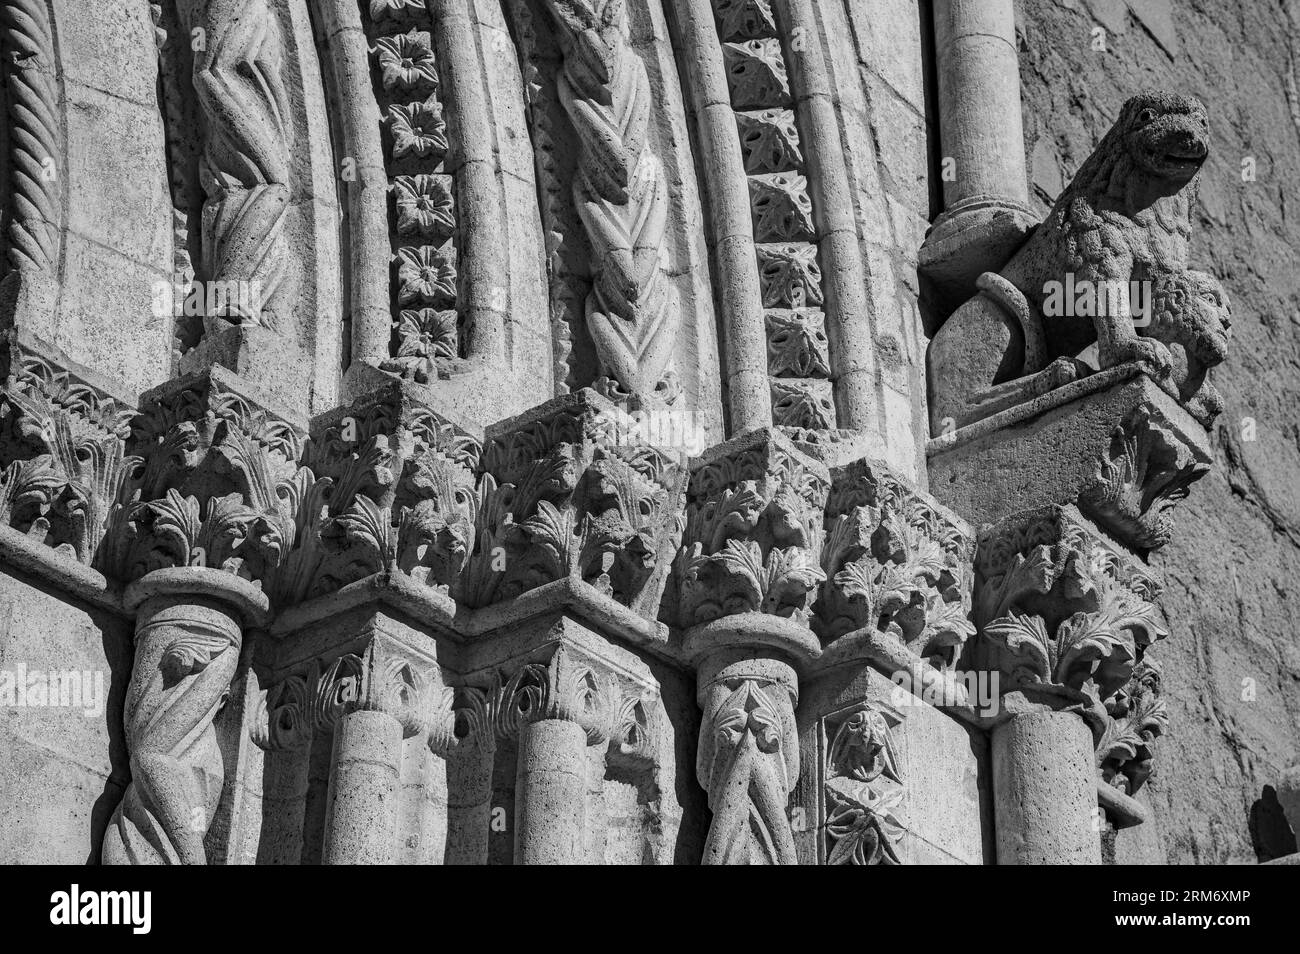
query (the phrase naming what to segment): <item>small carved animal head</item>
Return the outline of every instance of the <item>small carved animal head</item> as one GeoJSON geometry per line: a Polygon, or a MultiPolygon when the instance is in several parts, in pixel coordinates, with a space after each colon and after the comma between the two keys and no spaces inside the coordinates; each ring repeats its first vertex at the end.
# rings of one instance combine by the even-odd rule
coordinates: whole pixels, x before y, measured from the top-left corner
{"type": "Polygon", "coordinates": [[[1194,269],[1170,274],[1157,279],[1152,292],[1153,315],[1150,335],[1167,343],[1180,343],[1203,367],[1215,367],[1226,359],[1231,333],[1230,303],[1227,294],[1220,283],[1211,275],[1194,269]]]}
{"type": "Polygon", "coordinates": [[[1208,156],[1209,146],[1208,116],[1204,105],[1194,98],[1167,92],[1146,92],[1133,97],[1126,102],[1116,126],[1134,163],[1155,177],[1168,180],[1180,186],[1193,178],[1208,156]]]}

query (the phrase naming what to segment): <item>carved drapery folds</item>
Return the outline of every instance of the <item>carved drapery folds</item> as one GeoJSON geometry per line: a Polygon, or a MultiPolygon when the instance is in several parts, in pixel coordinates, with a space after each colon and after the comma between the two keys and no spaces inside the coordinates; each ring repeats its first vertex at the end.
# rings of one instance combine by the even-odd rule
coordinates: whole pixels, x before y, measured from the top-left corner
{"type": "Polygon", "coordinates": [[[213,722],[226,697],[239,660],[243,624],[264,620],[266,599],[246,581],[208,569],[165,569],[147,576],[127,591],[128,605],[139,606],[134,662],[126,699],[124,719],[132,778],[108,826],[103,847],[103,864],[206,864],[204,837],[217,814],[225,780],[225,766],[213,722]]]}
{"type": "Polygon", "coordinates": [[[969,619],[973,540],[960,520],[918,493],[882,466],[861,460],[832,471],[832,487],[826,512],[826,535],[820,560],[827,581],[814,625],[826,642],[863,627],[890,633],[919,658],[942,670],[953,668],[974,628],[969,619]]]}
{"type": "Polygon", "coordinates": [[[680,303],[666,266],[668,185],[648,135],[652,111],[651,89],[645,65],[629,43],[625,0],[546,0],[563,46],[564,64],[557,81],[559,96],[581,143],[572,194],[592,249],[594,286],[585,306],[585,322],[595,345],[599,368],[595,389],[620,402],[634,397],[672,403],[681,387],[672,362],[680,320],[680,303]]]}
{"type": "Polygon", "coordinates": [[[829,745],[825,766],[824,790],[826,805],[826,863],[832,865],[895,865],[901,863],[898,846],[905,829],[902,809],[905,781],[895,749],[892,732],[902,721],[902,715],[888,706],[868,703],[856,709],[827,718],[825,724],[829,745]]]}
{"type": "Polygon", "coordinates": [[[1109,546],[1076,515],[1066,508],[1048,508],[1011,517],[981,534],[978,546],[973,616],[979,631],[969,650],[971,668],[998,673],[1002,692],[1057,688],[1072,692],[1103,719],[1104,732],[1096,753],[1103,779],[1131,795],[1150,774],[1152,741],[1167,727],[1167,716],[1159,695],[1159,674],[1146,656],[1151,646],[1169,633],[1159,604],[1160,586],[1143,564],[1109,546]]]}
{"type": "Polygon", "coordinates": [[[536,587],[562,579],[578,579],[647,617],[655,617],[680,530],[677,525],[686,472],[677,454],[640,443],[627,417],[593,391],[584,390],[490,431],[484,453],[484,497],[475,549],[461,592],[470,606],[481,606],[511,598],[536,587]]]}
{"type": "Polygon", "coordinates": [[[715,447],[703,457],[691,476],[684,543],[677,557],[678,614],[683,626],[702,624],[741,613],[761,613],[807,623],[824,577],[819,558],[823,536],[823,510],[831,482],[824,466],[801,453],[777,430],[760,430],[715,447]]]}
{"type": "Polygon", "coordinates": [[[298,271],[284,231],[292,187],[290,147],[294,136],[289,97],[283,81],[285,51],[279,19],[267,0],[182,0],[182,17],[188,31],[202,30],[203,45],[194,54],[193,83],[204,117],[204,149],[199,176],[207,198],[202,217],[203,279],[216,283],[238,283],[239,293],[225,295],[210,318],[238,324],[258,325],[286,334],[294,321],[291,313],[297,299],[298,271]]]}

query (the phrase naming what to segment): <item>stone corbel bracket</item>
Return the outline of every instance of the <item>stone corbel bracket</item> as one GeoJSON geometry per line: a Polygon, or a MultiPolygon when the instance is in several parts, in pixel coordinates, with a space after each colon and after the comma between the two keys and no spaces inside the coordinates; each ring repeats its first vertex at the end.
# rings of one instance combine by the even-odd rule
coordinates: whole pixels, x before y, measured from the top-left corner
{"type": "Polygon", "coordinates": [[[489,606],[563,579],[587,586],[649,620],[655,619],[680,532],[680,515],[687,477],[681,453],[642,444],[628,416],[594,391],[586,389],[554,400],[529,413],[488,428],[483,458],[484,492],[476,542],[462,586],[461,599],[471,607],[489,606]]]}
{"type": "Polygon", "coordinates": [[[931,490],[946,504],[976,522],[995,521],[1017,510],[1052,504],[1074,504],[1116,540],[1141,553],[1167,544],[1174,530],[1173,508],[1209,469],[1212,457],[1206,431],[1148,375],[1141,364],[1125,364],[1093,374],[1017,407],[931,440],[928,445],[931,490]]]}

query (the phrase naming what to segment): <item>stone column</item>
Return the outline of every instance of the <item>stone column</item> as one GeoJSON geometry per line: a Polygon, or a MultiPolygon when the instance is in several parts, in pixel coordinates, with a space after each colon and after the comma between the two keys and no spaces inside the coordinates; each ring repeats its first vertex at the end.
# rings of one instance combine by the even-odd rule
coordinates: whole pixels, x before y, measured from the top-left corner
{"type": "Polygon", "coordinates": [[[698,628],[688,636],[687,649],[698,658],[697,700],[703,712],[697,759],[697,777],[707,794],[713,817],[703,855],[702,864],[798,864],[793,831],[785,808],[799,774],[799,751],[794,712],[798,699],[798,677],[792,661],[816,652],[816,640],[810,631],[775,617],[744,614],[698,628]]]}
{"type": "Polygon", "coordinates": [[[1096,777],[1092,732],[1078,713],[1043,709],[1011,715],[992,729],[991,739],[997,862],[1002,865],[1043,864],[1101,864],[1096,777]]]}
{"type": "Polygon", "coordinates": [[[580,864],[585,862],[583,841],[587,787],[587,731],[576,722],[558,718],[546,718],[525,724],[520,730],[516,803],[516,864],[580,864]]]}
{"type": "Polygon", "coordinates": [[[325,864],[390,864],[396,862],[399,777],[402,752],[402,726],[391,714],[380,711],[362,709],[344,715],[335,730],[328,814],[326,824],[323,860],[325,864]]]}
{"type": "Polygon", "coordinates": [[[216,817],[225,781],[225,767],[213,722],[224,701],[239,660],[244,624],[264,625],[268,601],[255,586],[229,573],[200,567],[178,567],[154,571],[127,588],[124,604],[137,612],[135,657],[125,705],[125,725],[132,779],[110,822],[103,844],[103,864],[207,864],[204,838],[216,817]]]}
{"type": "Polygon", "coordinates": [[[922,272],[939,282],[965,288],[967,298],[979,273],[1000,268],[1035,221],[1028,199],[1013,0],[934,0],[934,25],[938,79],[941,162],[951,163],[952,177],[943,180],[945,211],[935,223],[920,253],[922,272]]]}

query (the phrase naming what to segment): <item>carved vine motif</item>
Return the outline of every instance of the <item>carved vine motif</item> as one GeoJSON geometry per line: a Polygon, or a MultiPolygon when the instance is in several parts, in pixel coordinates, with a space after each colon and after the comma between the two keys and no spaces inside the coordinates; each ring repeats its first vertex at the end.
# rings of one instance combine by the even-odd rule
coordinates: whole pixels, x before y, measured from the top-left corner
{"type": "Polygon", "coordinates": [[[585,308],[586,323],[595,345],[601,373],[595,388],[615,400],[637,395],[672,403],[681,388],[672,364],[681,304],[665,268],[668,206],[667,184],[648,137],[652,107],[651,90],[645,66],[628,42],[625,0],[547,0],[564,47],[564,66],[558,79],[559,97],[581,142],[577,173],[573,187],[574,199],[591,245],[595,283],[585,308]]]}
{"type": "Polygon", "coordinates": [[[726,695],[718,694],[717,707],[705,712],[697,758],[697,777],[707,793],[713,818],[704,850],[704,864],[797,864],[793,837],[785,806],[798,771],[798,750],[791,695],[786,687],[756,679],[738,679],[725,682],[726,695]]]}
{"type": "Polygon", "coordinates": [[[194,57],[193,83],[205,118],[205,145],[199,176],[207,198],[202,217],[203,273],[208,282],[239,283],[251,293],[229,296],[210,317],[287,332],[297,294],[298,272],[284,231],[291,191],[290,167],[293,132],[290,101],[282,79],[285,57],[279,19],[267,0],[183,0],[183,16],[189,29],[203,29],[204,44],[194,57]]]}
{"type": "Polygon", "coordinates": [[[476,536],[477,543],[462,592],[469,605],[487,605],[562,578],[579,578],[632,609],[654,616],[679,531],[676,516],[685,479],[683,467],[671,456],[646,446],[619,444],[605,425],[611,421],[582,408],[560,412],[496,437],[485,452],[485,494],[476,536]]]}
{"type": "Polygon", "coordinates": [[[58,110],[58,89],[52,30],[46,0],[4,0],[0,5],[0,51],[4,58],[4,75],[6,86],[11,211],[5,242],[6,265],[17,271],[53,272],[59,259],[63,172],[58,166],[62,152],[63,127],[58,110]]]}
{"type": "Polygon", "coordinates": [[[1166,704],[1160,696],[1161,675],[1153,660],[1144,660],[1135,666],[1130,681],[1107,702],[1108,723],[1097,748],[1097,761],[1104,781],[1129,795],[1133,795],[1145,784],[1152,771],[1157,738],[1168,730],[1169,716],[1166,704]]]}
{"type": "Polygon", "coordinates": [[[826,540],[821,552],[821,565],[829,580],[819,604],[816,625],[821,636],[829,641],[857,629],[872,628],[893,634],[925,660],[940,668],[953,668],[975,626],[970,621],[970,563],[974,546],[966,530],[881,466],[861,462],[836,470],[826,516],[826,540]]]}
{"type": "Polygon", "coordinates": [[[974,614],[979,633],[974,654],[975,668],[1000,671],[1004,691],[1043,682],[1083,692],[1104,703],[1128,682],[1149,645],[1169,634],[1158,606],[1159,586],[1141,570],[1121,560],[1114,552],[1062,513],[1049,511],[1004,522],[980,536],[974,614]]]}
{"type": "Polygon", "coordinates": [[[437,368],[462,357],[463,326],[458,309],[459,232],[455,177],[445,171],[450,145],[431,17],[424,3],[405,0],[375,0],[369,4],[368,35],[372,41],[376,99],[385,118],[383,145],[393,204],[393,341],[391,355],[380,368],[424,384],[437,378],[437,368]]]}
{"type": "Polygon", "coordinates": [[[896,865],[901,863],[897,846],[905,831],[902,809],[905,793],[903,776],[899,768],[891,731],[901,720],[899,714],[868,705],[851,714],[835,727],[825,769],[827,865],[896,865]]]}
{"type": "Polygon", "coordinates": [[[691,479],[685,541],[676,561],[681,624],[689,626],[744,612],[758,612],[807,621],[825,575],[817,561],[824,533],[822,511],[830,485],[823,468],[769,434],[756,441],[738,446],[699,467],[691,479]]]}
{"type": "Polygon", "coordinates": [[[1079,499],[1080,508],[1105,526],[1111,527],[1123,539],[1145,549],[1156,549],[1165,545],[1172,536],[1174,526],[1173,507],[1188,495],[1190,487],[1209,471],[1209,465],[1197,460],[1185,442],[1168,428],[1153,420],[1149,410],[1138,407],[1115,428],[1107,455],[1099,461],[1095,481],[1083,490],[1079,499]]]}

